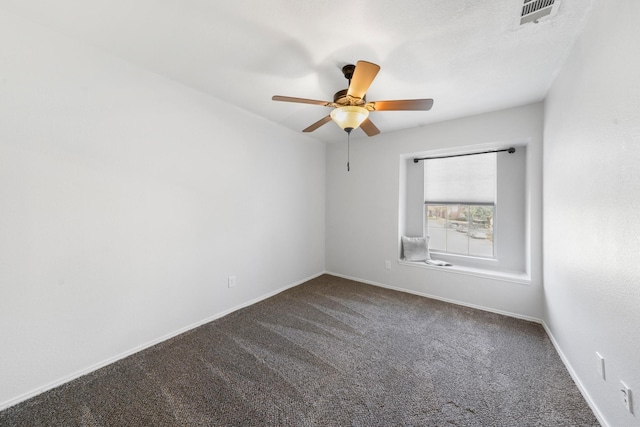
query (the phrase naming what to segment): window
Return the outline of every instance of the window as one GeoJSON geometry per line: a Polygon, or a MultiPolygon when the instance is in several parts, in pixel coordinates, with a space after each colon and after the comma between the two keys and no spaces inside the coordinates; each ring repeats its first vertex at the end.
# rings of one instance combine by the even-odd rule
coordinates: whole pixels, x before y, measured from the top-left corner
{"type": "MultiPolygon", "coordinates": [[[[447,270],[498,272],[502,274],[520,274],[528,271],[531,261],[530,255],[532,238],[530,232],[531,222],[537,218],[530,215],[532,191],[529,182],[535,183],[537,169],[529,170],[527,144],[514,144],[517,150],[513,153],[505,152],[423,160],[432,157],[454,156],[498,149],[494,144],[487,143],[454,148],[408,153],[400,157],[399,236],[429,236],[432,259],[448,262],[453,265],[447,270]]],[[[399,240],[398,247],[399,259],[403,257],[402,246],[399,240]]],[[[410,263],[415,267],[422,267],[417,263],[410,263]]]]}
{"type": "Polygon", "coordinates": [[[430,238],[430,250],[444,253],[489,258],[495,258],[494,235],[494,220],[496,216],[497,168],[496,153],[489,153],[480,155],[424,160],[424,226],[426,233],[430,238]]]}

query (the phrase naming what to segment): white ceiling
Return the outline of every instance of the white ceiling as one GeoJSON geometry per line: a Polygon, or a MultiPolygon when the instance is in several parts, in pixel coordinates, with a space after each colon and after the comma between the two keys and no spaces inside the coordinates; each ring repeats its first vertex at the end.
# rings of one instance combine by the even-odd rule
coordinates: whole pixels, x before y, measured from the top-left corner
{"type": "MultiPolygon", "coordinates": [[[[369,118],[384,132],[541,101],[583,28],[594,0],[563,0],[556,16],[520,27],[515,24],[522,0],[382,0],[236,0],[232,1],[198,0],[0,0],[1,8],[107,51],[130,62],[226,101],[298,132],[330,112],[327,107],[271,101],[272,94],[332,101],[334,93],[348,86],[340,67],[361,59],[380,64],[381,70],[367,93],[368,101],[396,99],[433,98],[436,102],[429,112],[373,112],[369,118]]],[[[344,134],[333,122],[308,135],[324,141],[344,141],[344,134]]],[[[351,137],[367,137],[359,129],[351,137]]]]}

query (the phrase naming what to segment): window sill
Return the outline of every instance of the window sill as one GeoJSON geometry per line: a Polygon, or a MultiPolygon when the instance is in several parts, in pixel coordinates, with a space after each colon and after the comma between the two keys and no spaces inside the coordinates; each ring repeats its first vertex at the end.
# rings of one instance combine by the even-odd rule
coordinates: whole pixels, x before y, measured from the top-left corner
{"type": "Polygon", "coordinates": [[[531,282],[530,276],[523,272],[511,272],[499,271],[477,268],[465,267],[456,265],[446,266],[436,266],[428,265],[423,262],[416,262],[412,261],[398,260],[398,264],[419,268],[442,271],[444,272],[498,280],[519,284],[529,285],[531,282]]]}

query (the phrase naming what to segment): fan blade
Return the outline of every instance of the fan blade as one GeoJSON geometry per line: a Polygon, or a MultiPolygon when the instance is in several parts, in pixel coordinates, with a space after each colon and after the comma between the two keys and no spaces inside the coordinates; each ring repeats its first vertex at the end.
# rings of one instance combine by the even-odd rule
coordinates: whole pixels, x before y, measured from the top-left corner
{"type": "Polygon", "coordinates": [[[278,101],[309,104],[318,105],[331,107],[336,106],[333,102],[324,101],[292,97],[274,95],[271,100],[278,101]]]}
{"type": "Polygon", "coordinates": [[[381,101],[368,102],[365,107],[373,111],[380,111],[419,110],[426,111],[431,109],[433,104],[433,99],[416,99],[412,100],[403,100],[381,101]]]}
{"type": "Polygon", "coordinates": [[[332,120],[330,114],[304,129],[303,132],[311,132],[332,120]]]}
{"type": "Polygon", "coordinates": [[[380,133],[380,130],[371,122],[369,118],[367,118],[361,123],[360,128],[370,137],[376,135],[380,133]]]}
{"type": "Polygon", "coordinates": [[[376,76],[380,69],[380,66],[366,61],[358,61],[355,68],[348,90],[347,95],[357,98],[362,99],[376,76]]]}

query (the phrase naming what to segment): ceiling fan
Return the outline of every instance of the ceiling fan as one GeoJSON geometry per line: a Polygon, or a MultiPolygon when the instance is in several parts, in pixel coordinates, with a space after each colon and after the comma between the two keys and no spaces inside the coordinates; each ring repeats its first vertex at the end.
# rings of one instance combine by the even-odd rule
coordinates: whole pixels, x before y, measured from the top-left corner
{"type": "Polygon", "coordinates": [[[325,106],[334,108],[330,114],[304,129],[303,132],[311,132],[332,120],[348,133],[359,127],[370,137],[379,134],[380,130],[376,127],[368,117],[370,111],[403,111],[414,110],[425,111],[430,110],[433,104],[433,99],[392,100],[367,102],[365,95],[370,86],[380,69],[379,65],[360,60],[355,66],[351,64],[343,66],[342,71],[349,84],[348,89],[340,90],[334,95],[333,102],[276,95],[272,97],[272,100],[325,106]]]}

